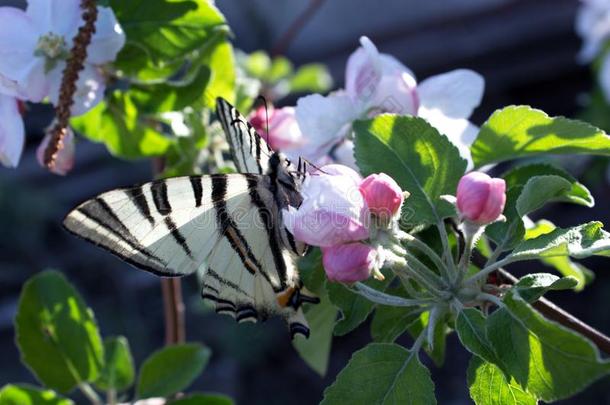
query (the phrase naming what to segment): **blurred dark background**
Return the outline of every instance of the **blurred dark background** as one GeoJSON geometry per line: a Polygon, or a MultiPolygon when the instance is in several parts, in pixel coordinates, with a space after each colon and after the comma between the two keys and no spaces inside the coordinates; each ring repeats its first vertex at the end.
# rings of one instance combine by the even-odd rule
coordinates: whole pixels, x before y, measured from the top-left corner
{"type": "MultiPolygon", "coordinates": [[[[235,35],[235,46],[247,52],[262,49],[270,51],[292,23],[311,3],[320,3],[316,12],[287,48],[286,54],[296,65],[321,61],[329,66],[337,86],[341,87],[347,57],[358,45],[359,35],[368,35],[382,52],[393,54],[414,71],[419,79],[457,68],[471,68],[486,78],[485,97],[471,120],[480,125],[494,109],[510,104],[529,104],[554,115],[578,117],[582,108],[578,101],[594,86],[589,67],[577,65],[575,56],[581,44],[573,29],[578,0],[442,0],[424,2],[416,0],[285,0],[217,0],[217,5],[226,15],[235,35]]],[[[137,363],[164,343],[163,312],[159,279],[135,269],[63,231],[59,223],[70,207],[102,191],[151,179],[151,162],[124,162],[111,158],[103,147],[86,142],[78,143],[75,169],[66,177],[53,176],[38,166],[33,152],[51,118],[49,108],[31,107],[26,118],[28,135],[27,147],[18,170],[0,169],[0,386],[8,382],[34,382],[33,377],[19,361],[12,324],[20,289],[27,278],[45,268],[61,269],[75,285],[96,313],[103,335],[127,335],[137,363]]],[[[368,324],[364,324],[351,334],[334,339],[328,373],[323,379],[306,366],[293,349],[282,321],[272,320],[262,325],[237,326],[231,319],[208,312],[200,300],[196,278],[184,279],[188,340],[204,342],[214,350],[213,360],[193,389],[222,392],[233,396],[239,404],[311,404],[319,402],[323,390],[346,364],[352,352],[370,341],[368,324]]],[[[555,293],[549,297],[606,334],[610,334],[610,276],[608,260],[592,260],[584,263],[596,272],[596,281],[581,293],[555,293]]],[[[596,219],[608,219],[608,186],[604,174],[607,163],[580,159],[570,159],[569,164],[591,189],[599,204],[594,210],[559,204],[539,213],[564,227],[596,219]]],[[[453,336],[449,337],[445,367],[435,368],[423,354],[422,358],[431,368],[440,404],[469,404],[465,372],[469,356],[453,336]]],[[[610,378],[604,378],[584,392],[562,404],[610,404],[610,378]]],[[[546,270],[539,264],[526,264],[514,269],[515,273],[546,270]]],[[[21,3],[0,0],[0,5],[21,3]]]]}

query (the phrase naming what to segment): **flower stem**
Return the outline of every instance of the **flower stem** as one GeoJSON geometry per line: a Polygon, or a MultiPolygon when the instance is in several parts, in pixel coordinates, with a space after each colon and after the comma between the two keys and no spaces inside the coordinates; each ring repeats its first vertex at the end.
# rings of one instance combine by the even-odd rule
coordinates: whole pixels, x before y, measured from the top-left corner
{"type": "MultiPolygon", "coordinates": [[[[403,272],[407,275],[412,278],[428,290],[429,293],[440,299],[445,299],[446,294],[441,291],[441,287],[436,280],[427,278],[424,274],[431,271],[415,258],[415,261],[410,259],[406,260],[408,258],[395,255],[392,251],[388,250],[385,257],[393,262],[392,269],[403,272]],[[412,263],[418,263],[422,266],[423,274],[409,264],[412,263]]],[[[411,255],[409,253],[405,251],[405,255],[411,255]]]]}
{"type": "Polygon", "coordinates": [[[501,308],[505,306],[505,305],[500,298],[492,294],[484,293],[479,293],[476,298],[478,300],[483,300],[491,302],[501,308]]]}
{"type": "Polygon", "coordinates": [[[387,294],[372,288],[358,281],[355,285],[356,289],[353,291],[373,302],[384,305],[403,307],[418,306],[429,304],[434,301],[429,300],[409,299],[387,294]]]}
{"type": "Polygon", "coordinates": [[[445,273],[447,272],[447,268],[445,264],[442,260],[440,256],[428,245],[417,238],[413,236],[401,231],[399,235],[399,239],[407,244],[407,246],[411,245],[429,257],[441,272],[445,273]]]}
{"type": "Polygon", "coordinates": [[[448,235],[444,223],[439,219],[436,225],[438,229],[443,249],[443,258],[446,264],[441,270],[445,279],[449,281],[454,281],[457,276],[457,269],[454,261],[452,257],[448,235]]]}
{"type": "Polygon", "coordinates": [[[484,268],[466,280],[464,284],[472,284],[480,280],[486,278],[490,274],[500,268],[504,266],[513,262],[513,258],[509,256],[501,260],[496,262],[484,268]]]}

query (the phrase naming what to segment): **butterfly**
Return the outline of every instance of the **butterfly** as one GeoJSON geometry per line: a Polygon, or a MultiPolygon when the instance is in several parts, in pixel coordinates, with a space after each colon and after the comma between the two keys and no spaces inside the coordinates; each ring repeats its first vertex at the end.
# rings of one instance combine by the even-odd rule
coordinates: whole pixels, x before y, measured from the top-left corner
{"type": "Polygon", "coordinates": [[[216,312],[231,315],[239,322],[264,320],[271,315],[281,315],[287,322],[291,337],[298,335],[309,337],[309,328],[302,311],[302,303],[318,303],[319,299],[304,291],[295,263],[297,257],[305,254],[308,246],[296,240],[283,224],[281,212],[290,206],[298,208],[302,201],[300,189],[306,175],[306,165],[300,159],[296,168],[282,153],[273,150],[242,115],[226,100],[217,98],[216,110],[229,144],[233,160],[240,173],[179,177],[158,180],[140,185],[105,192],[81,204],[68,214],[63,223],[68,231],[107,250],[132,265],[163,277],[185,276],[203,270],[202,297],[215,303],[216,312]]]}

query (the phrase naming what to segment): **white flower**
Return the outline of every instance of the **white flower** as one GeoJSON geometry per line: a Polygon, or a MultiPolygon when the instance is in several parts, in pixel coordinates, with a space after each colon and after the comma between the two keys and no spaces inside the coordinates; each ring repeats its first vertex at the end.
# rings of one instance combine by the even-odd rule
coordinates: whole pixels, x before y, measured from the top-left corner
{"type": "Polygon", "coordinates": [[[418,85],[414,75],[409,69],[392,56],[380,53],[372,42],[366,37],[361,37],[361,46],[349,58],[346,69],[346,88],[325,97],[315,94],[298,99],[296,110],[296,117],[305,139],[304,157],[315,162],[328,155],[333,159],[343,164],[351,165],[354,157],[345,150],[351,129],[351,123],[356,119],[368,118],[385,112],[420,116],[448,137],[451,142],[458,147],[461,155],[472,165],[469,147],[475,139],[478,129],[467,120],[480,103],[484,89],[484,79],[474,71],[461,69],[428,78],[418,85]],[[339,155],[344,159],[348,157],[351,161],[340,160],[339,155]],[[341,155],[335,153],[342,147],[341,155]]]}
{"type": "Polygon", "coordinates": [[[582,0],[576,19],[576,31],[583,39],[583,46],[579,54],[579,58],[581,62],[591,62],[595,57],[603,48],[603,44],[610,36],[610,2],[607,0],[582,0]]]}
{"type": "Polygon", "coordinates": [[[18,165],[22,152],[24,146],[25,136],[24,124],[18,106],[18,100],[11,96],[0,94],[0,163],[8,167],[15,167],[18,165]]]}
{"type": "MultiPolygon", "coordinates": [[[[29,0],[25,11],[11,7],[0,7],[0,92],[38,103],[47,97],[55,104],[58,100],[62,74],[75,35],[79,27],[83,24],[79,0],[29,0]]],[[[72,111],[74,115],[82,114],[94,106],[101,100],[105,87],[104,79],[99,70],[100,65],[113,61],[125,42],[125,36],[113,13],[110,8],[98,7],[98,17],[96,23],[96,31],[87,50],[87,58],[84,69],[80,73],[72,111]]]]}

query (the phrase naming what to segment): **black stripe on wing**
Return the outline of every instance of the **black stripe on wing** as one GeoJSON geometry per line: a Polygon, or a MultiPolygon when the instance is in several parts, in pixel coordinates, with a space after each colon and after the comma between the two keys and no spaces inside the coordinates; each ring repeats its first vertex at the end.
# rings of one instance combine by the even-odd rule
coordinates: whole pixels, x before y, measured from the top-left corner
{"type": "Polygon", "coordinates": [[[249,193],[252,203],[257,207],[260,217],[266,227],[268,241],[280,281],[280,289],[275,292],[286,289],[286,277],[287,269],[281,246],[276,238],[277,237],[276,226],[277,228],[276,220],[258,192],[258,185],[259,179],[255,177],[247,177],[249,193]]]}
{"type": "MultiPolygon", "coordinates": [[[[234,251],[237,253],[245,268],[252,274],[259,272],[273,285],[270,278],[263,270],[257,258],[255,257],[249,244],[227,211],[226,200],[225,201],[228,184],[227,176],[217,175],[212,177],[212,202],[216,211],[217,224],[221,235],[226,237],[234,251]]],[[[248,176],[244,174],[245,177],[249,178],[254,176],[248,176]]]]}
{"type": "Polygon", "coordinates": [[[144,194],[142,186],[135,187],[124,190],[126,194],[130,199],[136,207],[139,213],[149,222],[151,226],[154,226],[154,218],[152,217],[150,209],[148,203],[144,194]]]}

